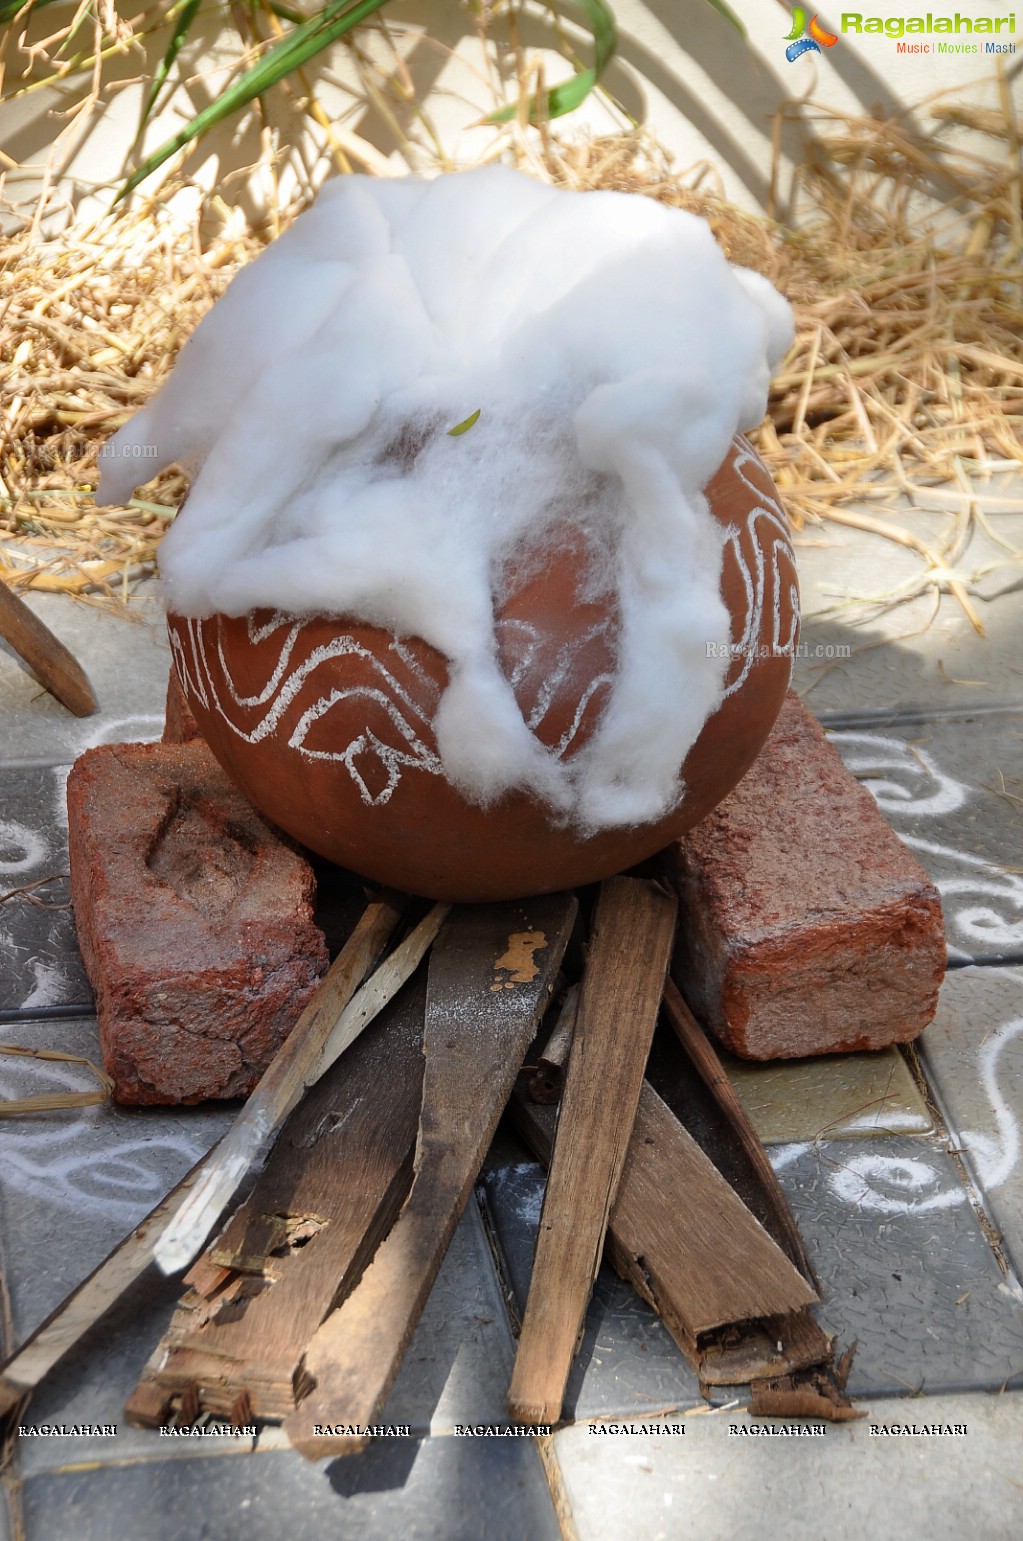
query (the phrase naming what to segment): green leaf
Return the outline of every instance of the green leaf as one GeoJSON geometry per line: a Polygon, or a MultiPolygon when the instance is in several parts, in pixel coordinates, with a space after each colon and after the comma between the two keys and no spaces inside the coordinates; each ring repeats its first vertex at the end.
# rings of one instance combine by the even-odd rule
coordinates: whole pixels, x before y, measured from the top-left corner
{"type": "Polygon", "coordinates": [[[136,142],[141,136],[155,106],[156,100],[185,41],[189,30],[203,0],[186,0],[167,49],[156,71],[142,108],[136,142]]]}
{"type": "Polygon", "coordinates": [[[478,421],[482,410],[478,407],[472,414],[455,426],[447,430],[448,436],[459,436],[465,433],[478,421]]]}
{"type": "MultiPolygon", "coordinates": [[[[5,24],[10,21],[24,8],[25,0],[3,0],[0,4],[0,25],[5,24]]],[[[55,0],[36,0],[32,10],[38,10],[47,5],[55,3],[55,0]]]]}
{"type": "MultiPolygon", "coordinates": [[[[585,11],[594,40],[595,49],[594,66],[578,73],[567,81],[554,86],[546,94],[546,118],[551,119],[564,115],[579,106],[597,83],[616,51],[617,37],[615,17],[603,0],[577,0],[580,7],[585,11]]],[[[517,103],[489,115],[484,121],[495,125],[513,120],[518,115],[519,107],[517,103]]],[[[537,118],[537,100],[532,96],[527,104],[530,121],[537,118]]]]}
{"type": "Polygon", "coordinates": [[[147,158],[126,181],[113,202],[118,203],[151,174],[181,149],[264,93],[383,6],[387,0],[332,0],[323,10],[292,30],[236,81],[147,158]]]}

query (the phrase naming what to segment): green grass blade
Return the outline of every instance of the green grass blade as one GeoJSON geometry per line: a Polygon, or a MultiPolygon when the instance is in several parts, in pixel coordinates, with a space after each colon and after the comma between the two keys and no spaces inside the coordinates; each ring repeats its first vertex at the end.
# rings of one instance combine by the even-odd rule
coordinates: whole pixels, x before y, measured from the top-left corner
{"type": "Polygon", "coordinates": [[[199,10],[202,0],[186,0],[167,49],[157,68],[142,108],[136,142],[141,137],[154,108],[159,94],[186,39],[190,28],[199,10]]]}
{"type": "Polygon", "coordinates": [[[706,0],[715,9],[733,26],[743,39],[747,38],[747,30],[741,20],[724,0],[706,0]]]}
{"type": "Polygon", "coordinates": [[[179,131],[150,155],[126,181],[114,201],[119,202],[178,151],[264,93],[383,6],[387,0],[333,0],[323,10],[293,30],[179,131]]]}
{"type": "MultiPolygon", "coordinates": [[[[23,8],[26,0],[3,0],[0,4],[0,25],[10,22],[23,8]]],[[[32,10],[38,10],[47,5],[55,3],[55,0],[36,0],[32,10]]]]}
{"type": "MultiPolygon", "coordinates": [[[[615,53],[617,46],[617,33],[614,15],[604,0],[576,0],[586,15],[594,39],[595,53],[593,66],[578,73],[570,79],[552,88],[546,95],[546,117],[552,120],[577,108],[595,86],[615,53]]],[[[488,115],[485,121],[492,124],[508,122],[517,117],[520,108],[517,103],[488,115]]],[[[530,97],[528,104],[529,120],[535,120],[537,113],[536,97],[530,97]]]]}
{"type": "Polygon", "coordinates": [[[304,24],[309,18],[307,14],[300,12],[289,6],[279,3],[279,0],[268,0],[268,8],[275,15],[296,25],[304,24]]]}

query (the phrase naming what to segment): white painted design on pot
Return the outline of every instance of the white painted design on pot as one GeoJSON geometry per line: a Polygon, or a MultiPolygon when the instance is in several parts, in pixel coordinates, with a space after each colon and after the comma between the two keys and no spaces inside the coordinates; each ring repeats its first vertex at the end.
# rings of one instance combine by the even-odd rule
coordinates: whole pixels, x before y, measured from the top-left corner
{"type": "MultiPolygon", "coordinates": [[[[265,680],[253,694],[245,694],[236,684],[223,648],[221,619],[181,621],[170,637],[173,657],[184,692],[207,711],[216,713],[237,737],[253,745],[275,734],[301,688],[322,664],[355,653],[376,675],[375,686],[331,687],[303,711],[287,742],[306,759],[331,761],[345,767],[365,806],[378,808],[389,802],[407,769],[442,776],[446,773],[439,754],[429,744],[441,691],[407,646],[396,640],[389,645],[397,661],[413,673],[430,706],[420,707],[385,662],[346,633],[319,647],[296,666],[292,659],[303,622],[276,612],[262,624],[246,618],[248,642],[262,648],[277,634],[279,646],[267,663],[265,680]],[[381,710],[393,729],[386,740],[369,727],[338,749],[319,748],[309,737],[323,719],[361,697],[381,710]],[[213,649],[220,669],[212,670],[206,648],[213,649]],[[373,776],[369,761],[375,761],[379,773],[373,776]]],[[[743,656],[738,676],[724,689],[722,701],[740,689],[765,648],[782,657],[793,649],[798,622],[798,595],[794,580],[794,560],[784,512],[745,472],[758,461],[748,447],[738,449],[733,466],[752,498],[745,524],[727,527],[722,558],[738,566],[746,597],[740,647],[743,656]],[[768,636],[764,636],[765,608],[771,607],[768,636]],[[790,607],[790,620],[785,621],[785,599],[790,607]]],[[[559,651],[522,711],[527,728],[537,734],[584,649],[616,628],[613,620],[605,617],[559,651]]],[[[500,619],[494,624],[497,643],[513,639],[516,662],[507,681],[518,694],[546,639],[538,629],[522,619],[500,619]]],[[[553,763],[570,756],[594,698],[602,691],[614,692],[615,674],[601,671],[580,692],[569,726],[547,752],[553,763]]]]}
{"type": "MultiPolygon", "coordinates": [[[[381,657],[345,633],[314,649],[300,664],[289,669],[299,632],[305,623],[277,614],[261,626],[246,618],[248,640],[255,645],[265,644],[276,632],[284,632],[279,651],[269,664],[265,683],[253,694],[245,695],[236,684],[222,645],[222,621],[186,619],[171,634],[172,653],[183,690],[207,710],[216,713],[239,739],[255,744],[273,735],[304,684],[320,666],[340,657],[355,655],[370,667],[378,679],[376,685],[333,686],[302,712],[287,743],[306,759],[330,761],[345,766],[365,806],[380,807],[388,803],[407,768],[442,776],[445,770],[438,754],[426,741],[440,696],[438,684],[419,664],[412,650],[397,640],[388,646],[398,660],[414,676],[429,704],[421,707],[381,657]],[[331,712],[360,698],[380,709],[393,727],[393,737],[387,742],[369,728],[339,749],[320,749],[308,741],[313,730],[331,712]],[[384,776],[384,786],[375,790],[366,757],[374,757],[384,776]],[[227,693],[218,688],[217,673],[210,666],[207,648],[214,649],[227,693]],[[257,721],[246,724],[245,716],[258,711],[257,721]]],[[[564,679],[572,672],[577,653],[612,626],[605,620],[586,630],[574,644],[561,648],[540,684],[525,720],[534,733],[548,714],[564,679]]],[[[572,747],[592,699],[600,689],[614,685],[610,673],[594,675],[580,695],[572,720],[551,752],[554,759],[562,760],[572,747]]],[[[536,657],[543,638],[527,621],[501,620],[495,630],[514,628],[518,635],[518,657],[510,683],[519,684],[536,657]]]]}
{"type": "Polygon", "coordinates": [[[790,540],[788,522],[779,501],[765,494],[763,488],[746,475],[746,467],[758,464],[756,457],[743,440],[732,467],[750,495],[751,503],[743,529],[733,523],[726,532],[725,549],[732,552],[746,592],[746,614],[738,648],[742,661],[740,673],[724,690],[724,700],[744,686],[760,649],[766,645],[776,655],[792,654],[795,646],[800,612],[794,553],[790,540]],[[763,638],[764,611],[767,599],[768,571],[770,571],[772,606],[770,638],[765,644],[763,638]],[[752,553],[752,567],[744,556],[743,542],[744,533],[752,553]],[[788,601],[790,618],[787,627],[783,622],[785,597],[788,601]],[[758,528],[766,527],[766,539],[758,539],[758,528]],[[787,585],[784,570],[786,563],[790,574],[787,585]]]}

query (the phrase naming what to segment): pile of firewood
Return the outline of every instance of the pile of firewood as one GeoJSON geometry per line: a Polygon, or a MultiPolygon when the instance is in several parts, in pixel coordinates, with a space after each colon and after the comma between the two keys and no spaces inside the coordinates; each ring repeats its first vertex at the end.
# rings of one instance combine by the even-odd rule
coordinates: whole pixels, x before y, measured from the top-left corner
{"type": "Polygon", "coordinates": [[[528,1424],[556,1423],[602,1252],[660,1316],[705,1386],[751,1384],[754,1411],[835,1418],[857,1416],[842,1392],[831,1341],[809,1313],[818,1293],[798,1233],[767,1159],[708,1042],[668,974],[675,939],[676,899],[655,876],[609,878],[585,918],[573,893],[485,906],[434,907],[419,920],[413,902],[389,896],[372,901],[287,1041],[224,1139],[7,1363],[0,1386],[0,1412],[15,1406],[154,1259],[170,1273],[190,1263],[186,1293],[127,1406],[129,1418],[150,1425],[211,1415],[236,1422],[281,1421],[293,1445],[311,1458],[361,1450],[383,1406],[504,1109],[549,1172],[531,1283],[509,1395],[509,1417],[528,1424]],[[201,1248],[248,1177],[248,1193],[204,1252],[201,1248]],[[253,1184],[252,1175],[269,1144],[272,1152],[253,1184]]]}

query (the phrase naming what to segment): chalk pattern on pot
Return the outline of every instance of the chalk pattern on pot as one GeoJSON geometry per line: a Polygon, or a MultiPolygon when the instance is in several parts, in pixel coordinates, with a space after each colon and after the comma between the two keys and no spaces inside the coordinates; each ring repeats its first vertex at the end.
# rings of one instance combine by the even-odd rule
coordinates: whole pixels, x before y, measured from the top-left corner
{"type": "MultiPolygon", "coordinates": [[[[433,715],[440,700],[441,685],[397,638],[389,644],[390,667],[349,633],[313,650],[289,671],[297,637],[306,623],[276,613],[267,624],[246,617],[248,639],[257,645],[287,627],[262,689],[248,696],[238,689],[221,643],[222,618],[183,621],[187,649],[177,631],[171,633],[175,664],[185,693],[219,716],[242,741],[255,744],[277,732],[282,719],[310,675],[336,658],[356,656],[373,675],[373,682],[329,689],[304,710],[288,734],[288,745],[307,759],[343,763],[367,806],[386,805],[407,769],[444,776],[444,766],[433,744],[433,715]],[[394,732],[388,741],[371,728],[355,736],[341,749],[324,747],[337,741],[325,719],[331,714],[359,712],[359,702],[380,708],[394,732]],[[387,779],[377,788],[365,768],[366,756],[375,756],[387,779]],[[265,707],[255,722],[246,723],[247,714],[265,707]],[[217,656],[219,669],[210,669],[209,651],[217,656]],[[218,678],[223,680],[227,694],[218,687],[218,678]]],[[[544,639],[536,627],[515,618],[496,622],[499,652],[506,634],[515,632],[514,663],[509,679],[529,730],[539,733],[562,685],[574,673],[576,657],[596,638],[611,629],[608,620],[593,626],[572,644],[562,647],[539,679],[530,679],[544,639]]],[[[570,755],[589,711],[613,686],[613,676],[605,671],[592,676],[578,697],[570,724],[548,750],[558,762],[570,755]]]]}
{"type": "MultiPolygon", "coordinates": [[[[280,732],[288,732],[288,745],[305,758],[344,764],[366,807],[381,807],[389,801],[407,770],[444,776],[444,767],[435,747],[433,720],[444,687],[397,638],[389,644],[387,664],[347,632],[303,655],[298,643],[305,622],[275,611],[268,619],[246,616],[247,637],[256,650],[276,638],[274,649],[264,661],[264,679],[258,690],[246,693],[237,685],[221,641],[221,618],[184,618],[171,638],[176,668],[186,695],[221,718],[239,739],[254,744],[280,732]],[[364,680],[342,688],[332,682],[293,724],[281,725],[292,703],[314,671],[340,657],[357,657],[369,672],[364,680]],[[349,717],[358,701],[378,709],[376,726],[354,734],[340,749],[326,718],[349,717]],[[372,774],[367,762],[375,757],[378,766],[372,774]],[[390,731],[381,733],[381,711],[390,731]]],[[[735,468],[752,501],[744,523],[726,527],[722,561],[738,570],[746,600],[722,700],[739,691],[764,649],[780,657],[793,652],[799,615],[794,557],[782,508],[745,474],[744,466],[756,463],[753,451],[739,440],[735,468]]],[[[583,727],[601,716],[616,682],[612,671],[600,670],[581,683],[567,728],[552,742],[542,733],[544,721],[567,680],[579,675],[578,660],[596,639],[606,641],[610,652],[615,619],[609,614],[551,654],[540,631],[525,620],[504,616],[495,621],[497,652],[514,660],[506,673],[527,728],[543,741],[552,761],[563,762],[578,749],[583,727]],[[541,658],[547,667],[540,674],[535,665],[541,658]]]]}
{"type": "Polygon", "coordinates": [[[737,645],[738,655],[726,679],[723,700],[738,691],[745,682],[761,647],[768,646],[774,655],[783,656],[794,652],[800,615],[795,559],[787,520],[779,501],[765,496],[764,490],[746,475],[745,466],[757,464],[756,456],[744,438],[735,440],[737,453],[732,467],[753,499],[743,528],[730,524],[725,535],[724,560],[737,566],[746,592],[746,611],[737,645]],[[762,633],[770,591],[771,632],[767,641],[762,633]],[[768,540],[758,539],[758,529],[767,526],[768,540]],[[784,617],[787,603],[789,619],[786,625],[784,617]]]}

